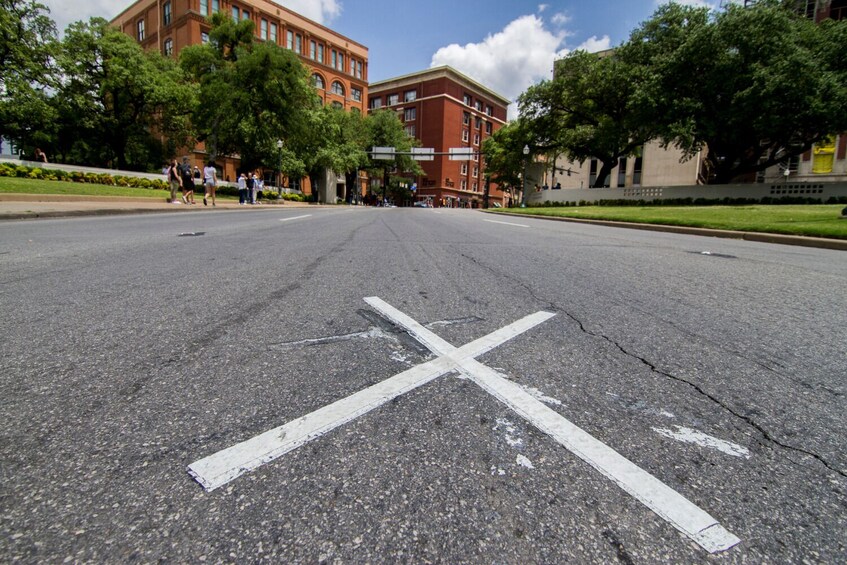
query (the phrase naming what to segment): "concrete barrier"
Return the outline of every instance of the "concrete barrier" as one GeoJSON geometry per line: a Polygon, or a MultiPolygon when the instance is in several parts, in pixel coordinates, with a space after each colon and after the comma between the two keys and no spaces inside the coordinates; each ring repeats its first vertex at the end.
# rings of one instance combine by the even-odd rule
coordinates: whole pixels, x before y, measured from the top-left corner
{"type": "Polygon", "coordinates": [[[747,184],[640,187],[584,189],[545,189],[538,191],[531,190],[526,201],[532,205],[540,205],[548,201],[555,204],[584,202],[593,203],[612,200],[652,201],[661,200],[692,199],[722,200],[723,198],[761,200],[767,197],[776,200],[783,198],[800,198],[819,199],[824,202],[832,198],[847,197],[847,182],[782,182],[747,184]]]}

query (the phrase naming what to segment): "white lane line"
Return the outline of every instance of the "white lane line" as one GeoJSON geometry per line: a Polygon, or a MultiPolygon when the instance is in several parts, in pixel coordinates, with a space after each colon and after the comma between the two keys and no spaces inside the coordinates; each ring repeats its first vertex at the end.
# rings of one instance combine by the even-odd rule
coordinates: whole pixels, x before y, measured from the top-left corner
{"type": "Polygon", "coordinates": [[[307,215],[303,215],[289,218],[285,218],[278,220],[281,222],[291,221],[311,217],[311,213],[307,215]]]}
{"type": "Polygon", "coordinates": [[[512,226],[517,227],[528,228],[531,226],[526,225],[508,222],[497,221],[491,220],[484,220],[485,222],[498,224],[512,226]]]}
{"type": "Polygon", "coordinates": [[[579,457],[709,552],[714,553],[726,550],[742,541],[722,526],[717,520],[675,491],[541,402],[519,385],[507,379],[492,369],[471,358],[455,358],[454,347],[413,320],[389,306],[383,308],[380,299],[368,299],[370,304],[396,323],[404,327],[417,339],[437,355],[454,357],[459,364],[461,372],[525,419],[579,457]]]}
{"type": "Polygon", "coordinates": [[[451,350],[451,356],[443,356],[412,368],[395,376],[271,430],[192,463],[188,467],[188,471],[208,492],[218,488],[247,472],[257,468],[314,439],[364,414],[401,395],[425,384],[438,377],[455,370],[458,362],[478,356],[543,322],[553,314],[541,313],[546,315],[533,314],[457,349],[444,342],[451,350]]]}

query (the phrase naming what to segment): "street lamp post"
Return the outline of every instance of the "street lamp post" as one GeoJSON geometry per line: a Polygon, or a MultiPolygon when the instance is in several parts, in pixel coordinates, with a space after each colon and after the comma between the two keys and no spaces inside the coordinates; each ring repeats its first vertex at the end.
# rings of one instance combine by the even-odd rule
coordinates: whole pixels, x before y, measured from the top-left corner
{"type": "Polygon", "coordinates": [[[527,177],[529,161],[530,149],[528,145],[523,146],[524,163],[524,167],[522,181],[522,188],[521,207],[526,207],[527,195],[527,177]]]}
{"type": "Polygon", "coordinates": [[[276,143],[279,154],[279,159],[278,182],[278,191],[280,198],[282,193],[282,168],[283,162],[282,164],[283,154],[282,152],[283,148],[283,142],[280,138],[276,143]]]}

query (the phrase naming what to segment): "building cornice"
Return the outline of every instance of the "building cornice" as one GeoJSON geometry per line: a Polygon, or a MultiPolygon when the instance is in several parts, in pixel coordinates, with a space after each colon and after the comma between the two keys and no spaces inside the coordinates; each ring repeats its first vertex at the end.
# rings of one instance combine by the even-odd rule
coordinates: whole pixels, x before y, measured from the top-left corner
{"type": "Polygon", "coordinates": [[[440,66],[372,83],[369,86],[369,91],[373,94],[378,92],[408,85],[427,80],[446,77],[472,90],[479,91],[502,105],[507,107],[511,104],[511,100],[449,66],[440,66]]]}

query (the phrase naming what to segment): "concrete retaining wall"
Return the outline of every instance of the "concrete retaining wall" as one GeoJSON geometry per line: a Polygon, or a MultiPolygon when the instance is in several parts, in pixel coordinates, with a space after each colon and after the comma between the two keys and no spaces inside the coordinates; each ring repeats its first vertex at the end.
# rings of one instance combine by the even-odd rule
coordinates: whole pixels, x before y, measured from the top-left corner
{"type": "Polygon", "coordinates": [[[712,200],[728,198],[740,198],[760,200],[764,198],[778,199],[783,198],[810,198],[825,201],[832,197],[847,197],[847,182],[828,183],[818,182],[781,182],[774,183],[718,185],[669,186],[665,187],[638,187],[587,189],[550,189],[537,191],[531,190],[526,200],[530,204],[539,205],[545,202],[558,203],[598,202],[604,200],[642,200],[647,201],[691,198],[695,199],[702,198],[712,200]]]}

